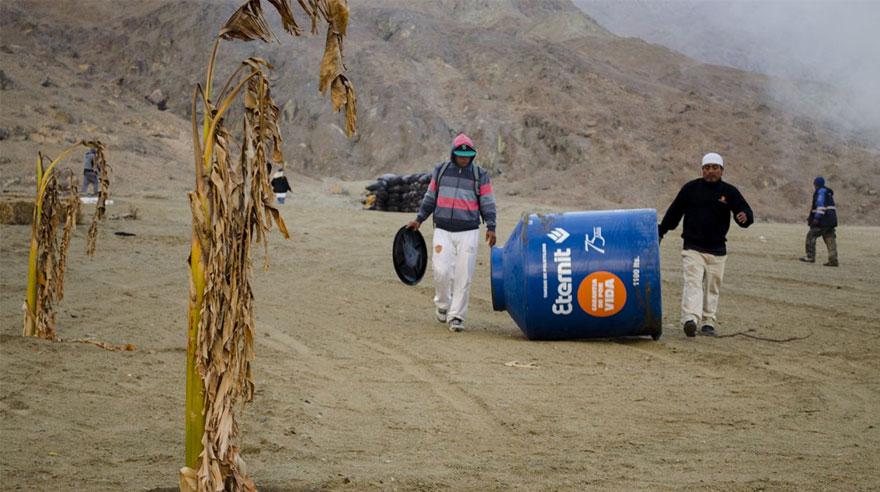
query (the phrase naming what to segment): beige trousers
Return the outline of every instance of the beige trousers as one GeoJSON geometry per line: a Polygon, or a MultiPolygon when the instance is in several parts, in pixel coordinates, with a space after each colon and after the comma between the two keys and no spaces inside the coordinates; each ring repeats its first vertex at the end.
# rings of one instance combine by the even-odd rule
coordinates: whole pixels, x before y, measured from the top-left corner
{"type": "Polygon", "coordinates": [[[681,310],[681,324],[692,320],[699,326],[705,325],[716,326],[716,316],[719,297],[727,256],[720,256],[689,250],[682,250],[682,259],[684,280],[681,310]]]}

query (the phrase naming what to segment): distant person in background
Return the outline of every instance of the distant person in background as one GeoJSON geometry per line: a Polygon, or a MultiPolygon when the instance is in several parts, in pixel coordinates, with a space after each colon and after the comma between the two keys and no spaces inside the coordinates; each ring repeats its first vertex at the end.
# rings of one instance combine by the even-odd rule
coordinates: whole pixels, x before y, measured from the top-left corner
{"type": "Polygon", "coordinates": [[[292,191],[292,190],[286,177],[284,174],[283,167],[282,165],[273,175],[270,183],[275,194],[278,204],[284,204],[286,198],[287,192],[292,191]]]}
{"type": "Polygon", "coordinates": [[[825,185],[824,177],[820,176],[814,179],[814,193],[812,199],[811,209],[807,219],[810,228],[806,236],[806,256],[799,258],[802,262],[814,263],[816,255],[816,239],[821,236],[825,242],[828,252],[828,260],[823,266],[839,267],[836,240],[837,217],[833,191],[825,185]]]}
{"type": "Polygon", "coordinates": [[[702,160],[702,177],[691,181],[684,185],[666,212],[658,228],[658,233],[661,241],[665,233],[676,228],[684,216],[682,261],[684,280],[681,309],[681,320],[686,337],[694,337],[699,323],[701,335],[715,336],[717,306],[726,262],[726,235],[729,229],[731,214],[740,227],[745,228],[753,224],[753,212],[736,187],[722,180],[724,165],[722,157],[716,153],[707,153],[702,160]]]}
{"type": "Polygon", "coordinates": [[[97,194],[99,189],[98,173],[95,164],[96,148],[89,148],[84,157],[84,168],[83,172],[84,176],[83,184],[80,192],[84,194],[89,194],[88,191],[90,185],[92,184],[93,194],[97,194]]]}
{"type": "Polygon", "coordinates": [[[435,284],[435,318],[442,323],[448,323],[449,331],[458,332],[464,330],[464,322],[468,307],[469,293],[475,268],[479,237],[480,218],[485,221],[487,228],[485,239],[490,248],[495,245],[496,207],[494,194],[488,173],[473,162],[476,152],[473,141],[463,133],[454,138],[450,159],[436,166],[416,218],[406,225],[414,230],[418,230],[421,224],[433,213],[435,225],[433,239],[432,266],[435,284]]]}

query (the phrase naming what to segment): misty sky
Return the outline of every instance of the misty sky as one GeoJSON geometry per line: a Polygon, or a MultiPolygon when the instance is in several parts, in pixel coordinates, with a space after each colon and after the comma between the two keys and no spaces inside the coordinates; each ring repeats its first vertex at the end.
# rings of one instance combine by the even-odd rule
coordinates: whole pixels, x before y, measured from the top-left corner
{"type": "MultiPolygon", "coordinates": [[[[838,0],[811,1],[779,0],[755,1],[733,0],[720,1],[666,0],[575,0],[576,4],[605,27],[619,35],[638,37],[650,42],[664,45],[704,62],[726,65],[790,79],[810,80],[839,87],[841,100],[820,104],[810,110],[850,126],[880,129],[880,0],[858,2],[838,0]]],[[[807,99],[799,94],[773,94],[779,99],[807,99]]]]}

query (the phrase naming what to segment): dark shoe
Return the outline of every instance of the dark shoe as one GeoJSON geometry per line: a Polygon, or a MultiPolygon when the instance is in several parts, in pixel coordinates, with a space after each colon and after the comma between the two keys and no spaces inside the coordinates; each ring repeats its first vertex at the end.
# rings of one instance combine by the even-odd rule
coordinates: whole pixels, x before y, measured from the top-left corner
{"type": "Polygon", "coordinates": [[[716,334],[714,327],[710,325],[703,325],[700,330],[700,334],[704,336],[709,336],[713,337],[717,335],[716,334]]]}
{"type": "Polygon", "coordinates": [[[452,318],[449,323],[448,327],[451,332],[459,332],[463,331],[464,327],[463,320],[456,318],[452,318]]]}
{"type": "Polygon", "coordinates": [[[697,327],[695,322],[691,320],[684,323],[683,328],[685,333],[687,337],[693,337],[695,336],[697,327]]]}
{"type": "Polygon", "coordinates": [[[836,261],[829,261],[825,263],[824,262],[823,266],[836,267],[840,266],[838,265],[840,264],[836,261]]]}
{"type": "Polygon", "coordinates": [[[815,263],[815,259],[813,258],[808,257],[804,256],[799,258],[799,261],[809,263],[815,263]]]}

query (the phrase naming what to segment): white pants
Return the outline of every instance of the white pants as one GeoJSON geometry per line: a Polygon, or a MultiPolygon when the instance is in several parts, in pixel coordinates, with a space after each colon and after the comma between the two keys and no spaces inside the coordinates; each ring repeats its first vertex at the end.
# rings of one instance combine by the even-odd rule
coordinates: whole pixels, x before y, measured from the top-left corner
{"type": "Polygon", "coordinates": [[[432,266],[435,284],[435,292],[434,303],[437,308],[447,310],[447,319],[458,318],[464,321],[468,306],[469,292],[476,263],[479,235],[479,229],[460,232],[451,232],[435,228],[433,238],[432,266]]]}
{"type": "Polygon", "coordinates": [[[684,280],[681,310],[681,322],[694,321],[699,326],[705,325],[716,326],[716,316],[719,297],[727,256],[720,256],[689,250],[681,250],[684,280]]]}

